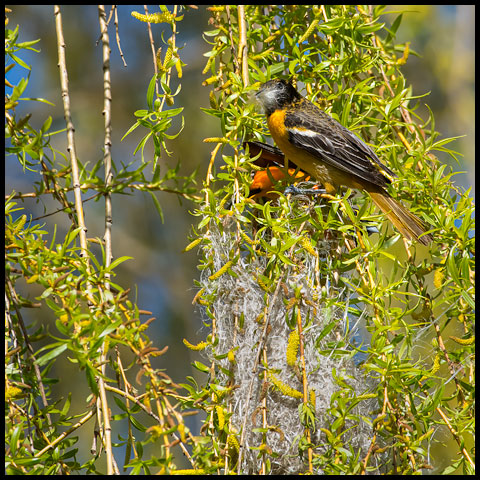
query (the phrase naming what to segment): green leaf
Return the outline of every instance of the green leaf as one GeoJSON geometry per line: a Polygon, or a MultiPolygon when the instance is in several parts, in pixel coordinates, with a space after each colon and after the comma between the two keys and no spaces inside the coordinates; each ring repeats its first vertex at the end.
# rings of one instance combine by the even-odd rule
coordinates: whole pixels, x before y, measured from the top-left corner
{"type": "Polygon", "coordinates": [[[192,366],[201,372],[205,373],[209,373],[210,372],[210,368],[198,361],[194,361],[192,364],[192,366]]]}
{"type": "Polygon", "coordinates": [[[162,222],[163,223],[164,223],[164,219],[163,212],[162,208],[156,196],[155,192],[148,192],[151,196],[154,203],[156,209],[159,215],[162,222]]]}
{"type": "Polygon", "coordinates": [[[10,438],[9,446],[10,448],[10,455],[15,458],[17,451],[17,447],[19,444],[20,434],[21,434],[23,430],[21,426],[22,425],[17,425],[14,429],[14,430],[10,438]]]}
{"type": "Polygon", "coordinates": [[[474,300],[468,292],[469,291],[463,290],[461,290],[461,295],[463,299],[467,302],[472,309],[475,309],[475,302],[474,300]]]}
{"type": "MultiPolygon", "coordinates": [[[[57,357],[62,353],[68,348],[66,343],[63,343],[49,351],[48,353],[37,359],[37,362],[36,362],[38,366],[43,366],[47,364],[50,360],[52,360],[57,357]]],[[[53,345],[58,345],[57,342],[56,344],[50,345],[49,346],[50,349],[53,345]]]]}
{"type": "Polygon", "coordinates": [[[41,128],[41,132],[44,133],[48,131],[49,130],[52,123],[52,118],[50,115],[45,121],[41,128]]]}
{"type": "Polygon", "coordinates": [[[89,361],[85,364],[86,370],[86,375],[88,384],[92,392],[97,396],[99,396],[99,392],[98,385],[96,380],[97,372],[92,366],[89,361]]]}
{"type": "Polygon", "coordinates": [[[458,269],[456,263],[455,250],[456,252],[456,246],[454,245],[451,249],[449,255],[448,254],[447,266],[447,270],[450,275],[454,281],[458,286],[462,285],[460,278],[458,274],[458,269]]]}
{"type": "Polygon", "coordinates": [[[390,43],[396,35],[396,33],[401,23],[403,17],[403,13],[397,16],[397,17],[394,21],[390,29],[385,29],[389,32],[386,38],[385,43],[390,43]]]}
{"type": "Polygon", "coordinates": [[[128,412],[128,409],[123,401],[115,395],[114,394],[113,398],[116,404],[122,411],[127,412],[128,412]]]}
{"type": "Polygon", "coordinates": [[[121,139],[122,142],[126,136],[127,136],[133,131],[141,124],[137,121],[124,135],[121,139]]]}
{"type": "Polygon", "coordinates": [[[148,87],[147,94],[147,103],[149,111],[153,111],[153,96],[155,91],[156,79],[156,75],[154,75],[151,80],[148,87]]]}
{"type": "Polygon", "coordinates": [[[73,393],[69,392],[63,408],[62,407],[61,413],[60,411],[62,417],[64,417],[68,414],[71,404],[71,400],[72,394],[73,393]]]}
{"type": "Polygon", "coordinates": [[[129,260],[134,258],[135,257],[123,256],[112,261],[108,268],[108,271],[110,271],[117,267],[117,266],[125,261],[129,260]]]}

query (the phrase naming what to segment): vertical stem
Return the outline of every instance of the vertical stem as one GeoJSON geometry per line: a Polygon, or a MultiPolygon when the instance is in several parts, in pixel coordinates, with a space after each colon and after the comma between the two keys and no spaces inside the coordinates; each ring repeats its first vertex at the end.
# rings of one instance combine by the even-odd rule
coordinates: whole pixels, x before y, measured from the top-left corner
{"type": "Polygon", "coordinates": [[[245,18],[245,5],[238,5],[237,9],[238,17],[239,41],[238,61],[241,66],[241,71],[244,87],[249,86],[248,63],[247,36],[246,33],[247,30],[245,18]]]}
{"type": "Polygon", "coordinates": [[[54,9],[58,48],[58,64],[60,75],[61,86],[64,114],[67,130],[67,151],[69,152],[72,171],[72,175],[75,201],[75,208],[78,220],[78,224],[81,228],[79,235],[82,254],[86,261],[88,267],[87,243],[86,234],[87,230],[85,224],[79,177],[78,160],[76,152],[74,134],[74,127],[71,115],[67,67],[66,69],[65,43],[64,39],[61,13],[59,5],[55,5],[54,9]]]}
{"type": "MultiPolygon", "coordinates": [[[[98,11],[102,42],[103,64],[104,98],[104,107],[103,111],[105,127],[104,148],[104,159],[105,181],[106,190],[105,197],[105,231],[104,235],[105,247],[105,269],[110,266],[112,258],[112,237],[111,233],[112,219],[112,211],[111,194],[108,188],[111,184],[112,179],[111,166],[111,104],[112,100],[111,91],[110,62],[110,51],[108,31],[105,10],[103,5],[98,5],[98,11]]],[[[108,404],[106,394],[104,381],[102,377],[98,377],[98,381],[100,396],[100,400],[103,417],[105,445],[107,457],[107,471],[109,475],[114,474],[114,462],[111,439],[111,429],[108,404]]],[[[106,359],[108,348],[108,341],[103,342],[103,351],[100,358],[102,374],[105,374],[106,364],[106,359]]],[[[110,290],[110,283],[109,285],[110,274],[106,272],[104,287],[106,291],[110,290]]]]}
{"type": "MultiPolygon", "coordinates": [[[[98,5],[102,42],[103,64],[104,105],[103,111],[105,131],[104,140],[104,165],[105,175],[104,173],[106,191],[105,196],[105,231],[104,235],[105,247],[105,268],[109,267],[113,258],[112,249],[112,201],[109,189],[111,185],[113,176],[111,172],[112,170],[111,145],[112,126],[111,121],[111,107],[112,103],[110,61],[110,49],[108,32],[105,17],[104,5],[98,5]]],[[[111,289],[108,282],[104,285],[106,290],[111,289]]],[[[106,272],[105,276],[107,280],[110,278],[110,274],[106,272]]]]}

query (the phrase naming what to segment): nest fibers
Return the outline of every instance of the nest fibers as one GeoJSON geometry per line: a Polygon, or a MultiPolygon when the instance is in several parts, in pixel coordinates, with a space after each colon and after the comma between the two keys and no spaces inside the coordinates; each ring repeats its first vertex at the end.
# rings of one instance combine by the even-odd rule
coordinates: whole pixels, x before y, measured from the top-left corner
{"type": "MultiPolygon", "coordinates": [[[[260,445],[267,452],[272,474],[296,474],[308,471],[307,453],[299,454],[299,442],[305,434],[305,426],[300,422],[299,407],[304,398],[295,398],[274,387],[271,372],[279,382],[299,392],[303,392],[301,365],[297,354],[297,366],[288,365],[286,355],[288,338],[293,330],[286,324],[293,311],[287,304],[295,289],[301,288],[302,299],[296,308],[300,308],[303,326],[305,367],[309,392],[315,391],[315,425],[310,431],[314,455],[325,453],[327,448],[325,435],[320,429],[329,428],[334,419],[328,412],[333,394],[339,390],[338,377],[358,396],[367,392],[367,384],[351,355],[325,354],[335,349],[335,344],[345,340],[345,312],[337,308],[322,308],[320,287],[314,285],[316,256],[302,251],[301,268],[286,266],[281,287],[267,293],[258,280],[267,263],[267,257],[241,257],[230,269],[234,274],[225,273],[215,279],[204,269],[200,282],[206,295],[213,294],[215,299],[210,309],[214,312],[216,343],[210,359],[231,374],[216,368],[216,382],[234,387],[226,402],[232,415],[230,431],[238,431],[238,441],[242,440],[240,462],[234,469],[245,474],[259,473],[266,457],[259,452],[260,445]],[[335,320],[336,327],[319,341],[317,339],[325,326],[335,320]],[[235,351],[235,364],[226,359],[218,360],[218,356],[235,351]],[[269,326],[265,329],[265,316],[269,326]],[[337,377],[336,382],[333,375],[334,370],[337,377]]],[[[346,421],[343,448],[352,447],[361,460],[368,451],[373,433],[371,428],[361,417],[368,416],[377,403],[375,399],[360,402],[352,411],[359,421],[346,421]]],[[[223,267],[237,244],[235,231],[212,229],[207,234],[211,243],[206,254],[213,264],[214,272],[223,267]]],[[[348,293],[336,291],[335,296],[347,298],[348,293]]],[[[322,468],[315,468],[313,473],[322,474],[322,468]]]]}

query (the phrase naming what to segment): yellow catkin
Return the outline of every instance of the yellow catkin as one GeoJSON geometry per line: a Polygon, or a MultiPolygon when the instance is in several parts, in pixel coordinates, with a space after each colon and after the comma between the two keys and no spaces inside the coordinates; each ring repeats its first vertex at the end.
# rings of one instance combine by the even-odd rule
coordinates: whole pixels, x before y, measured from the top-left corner
{"type": "Polygon", "coordinates": [[[179,423],[177,427],[178,432],[180,433],[180,437],[182,442],[186,442],[187,439],[186,438],[185,430],[186,428],[184,424],[183,423],[179,423]]]}
{"type": "Polygon", "coordinates": [[[269,43],[274,40],[280,35],[281,35],[281,31],[280,30],[276,30],[276,31],[264,40],[263,43],[269,43]]]}
{"type": "Polygon", "coordinates": [[[439,353],[437,353],[434,360],[433,365],[431,372],[432,375],[436,373],[439,370],[440,366],[440,360],[442,355],[439,353]]]}
{"type": "Polygon", "coordinates": [[[216,82],[220,78],[217,76],[211,76],[202,83],[203,86],[207,86],[216,82]]]}
{"type": "Polygon", "coordinates": [[[374,426],[378,423],[382,421],[386,418],[387,418],[387,414],[385,413],[379,415],[373,420],[372,425],[373,426],[374,426]]]}
{"type": "Polygon", "coordinates": [[[364,394],[356,397],[357,400],[364,400],[373,398],[377,398],[379,396],[376,394],[372,393],[370,394],[364,394]]]}
{"type": "Polygon", "coordinates": [[[7,401],[9,400],[21,398],[22,395],[23,397],[23,393],[21,389],[17,387],[8,387],[5,391],[5,400],[7,401]]]}
{"type": "Polygon", "coordinates": [[[229,140],[225,138],[221,137],[208,137],[203,140],[204,143],[228,143],[229,140]]]}
{"type": "Polygon", "coordinates": [[[443,286],[444,276],[445,278],[444,268],[439,268],[435,270],[433,282],[435,288],[439,289],[443,286]]]}
{"type": "Polygon", "coordinates": [[[269,288],[266,283],[265,283],[261,277],[258,277],[257,279],[257,283],[258,283],[260,287],[266,291],[270,290],[269,289],[269,288]]]}
{"type": "Polygon", "coordinates": [[[307,237],[302,237],[301,242],[301,244],[305,250],[309,252],[310,254],[314,256],[318,256],[318,254],[314,248],[313,247],[309,238],[307,237]]]}
{"type": "Polygon", "coordinates": [[[233,364],[234,362],[235,364],[235,354],[234,350],[230,350],[227,355],[228,361],[233,364]]]}
{"type": "Polygon", "coordinates": [[[221,89],[224,91],[226,91],[227,88],[231,86],[232,82],[231,80],[227,80],[222,86],[221,84],[221,89]]]}
{"type": "Polygon", "coordinates": [[[430,375],[425,375],[421,377],[420,381],[422,382],[429,378],[431,376],[432,376],[439,370],[440,366],[440,360],[442,355],[441,353],[437,353],[434,359],[432,369],[429,374],[430,375]]]}
{"type": "Polygon", "coordinates": [[[215,12],[220,13],[225,11],[225,5],[221,5],[223,6],[217,6],[207,7],[207,11],[208,10],[213,13],[215,12]]]}
{"type": "Polygon", "coordinates": [[[239,444],[238,440],[235,435],[229,435],[227,439],[227,454],[230,459],[233,467],[237,463],[239,451],[239,444]]]}
{"type": "Polygon", "coordinates": [[[203,469],[179,469],[177,470],[171,470],[170,469],[169,474],[174,475],[205,475],[207,470],[203,469]]]}
{"type": "Polygon", "coordinates": [[[222,431],[224,429],[225,423],[225,413],[223,407],[219,405],[216,405],[215,408],[217,416],[218,421],[218,425],[219,431],[222,431]]]}
{"type": "Polygon", "coordinates": [[[452,336],[450,336],[450,339],[461,345],[471,345],[475,343],[475,336],[469,337],[471,338],[463,339],[458,337],[452,336]]]}
{"type": "Polygon", "coordinates": [[[154,24],[163,23],[171,23],[175,17],[172,13],[168,12],[159,13],[159,12],[151,14],[146,15],[135,11],[131,12],[131,16],[143,22],[150,23],[156,23],[154,24]]]}
{"type": "Polygon", "coordinates": [[[287,365],[291,366],[291,367],[295,366],[297,358],[300,340],[298,330],[294,329],[290,334],[288,340],[287,348],[286,353],[286,357],[287,365]]]}
{"type": "Polygon", "coordinates": [[[275,48],[271,47],[261,52],[251,57],[251,58],[253,61],[257,61],[262,59],[267,56],[273,53],[275,48]]]}
{"type": "Polygon", "coordinates": [[[175,66],[177,73],[178,78],[181,79],[183,75],[182,64],[182,63],[180,59],[181,58],[177,58],[177,63],[176,61],[175,66]]]}
{"type": "Polygon", "coordinates": [[[403,65],[406,63],[409,56],[409,50],[410,42],[406,42],[403,55],[397,62],[397,65],[403,65]]]}
{"type": "Polygon", "coordinates": [[[203,341],[196,345],[191,344],[188,340],[184,339],[183,338],[183,342],[187,347],[188,348],[194,351],[199,351],[203,350],[208,346],[208,342],[203,341]]]}
{"type": "Polygon", "coordinates": [[[12,234],[15,235],[22,230],[26,222],[27,218],[27,216],[26,215],[22,215],[15,225],[12,234]]]}
{"type": "Polygon", "coordinates": [[[199,244],[203,239],[200,237],[193,241],[188,245],[185,247],[184,252],[187,252],[191,250],[199,244]]]}
{"type": "Polygon", "coordinates": [[[155,426],[153,426],[147,429],[147,433],[151,436],[153,440],[155,440],[161,437],[165,432],[163,428],[161,426],[157,425],[155,426]]]}
{"type": "MultiPolygon", "coordinates": [[[[212,61],[213,63],[215,59],[215,55],[212,54],[208,59],[206,64],[203,70],[202,69],[202,74],[204,74],[205,75],[210,69],[212,65],[212,61]]],[[[217,76],[216,78],[218,78],[217,76]]]]}
{"type": "Polygon", "coordinates": [[[252,246],[257,244],[258,242],[255,241],[250,238],[244,231],[240,229],[240,234],[244,241],[252,246]]]}
{"type": "Polygon", "coordinates": [[[311,35],[313,31],[316,27],[318,25],[319,21],[318,19],[314,19],[306,31],[298,41],[298,44],[300,44],[307,40],[310,35],[311,35]]]}
{"type": "Polygon", "coordinates": [[[228,271],[228,269],[233,265],[233,261],[230,260],[224,265],[216,272],[210,276],[209,275],[209,280],[214,280],[218,278],[228,271]]]}
{"type": "Polygon", "coordinates": [[[309,402],[312,407],[315,408],[316,404],[316,394],[314,389],[310,389],[312,390],[309,390],[309,402]]]}
{"type": "Polygon", "coordinates": [[[213,90],[210,90],[209,94],[210,106],[213,108],[218,108],[218,104],[214,93],[213,90]]]}
{"type": "Polygon", "coordinates": [[[163,64],[163,70],[166,71],[168,70],[168,64],[172,58],[173,50],[171,46],[169,46],[165,55],[164,61],[163,64]]]}
{"type": "Polygon", "coordinates": [[[269,377],[273,385],[282,393],[287,396],[294,398],[303,398],[303,394],[299,391],[294,389],[277,378],[274,374],[270,373],[269,372],[269,377]]]}
{"type": "Polygon", "coordinates": [[[289,310],[294,306],[298,304],[298,299],[295,297],[291,297],[288,302],[286,306],[286,307],[287,312],[289,310]]]}

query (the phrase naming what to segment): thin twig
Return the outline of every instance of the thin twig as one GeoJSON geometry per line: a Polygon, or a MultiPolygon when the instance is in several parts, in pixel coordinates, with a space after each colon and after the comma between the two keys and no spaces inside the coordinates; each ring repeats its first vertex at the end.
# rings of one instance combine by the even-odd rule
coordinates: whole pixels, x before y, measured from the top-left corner
{"type": "Polygon", "coordinates": [[[237,73],[240,71],[240,67],[237,55],[236,56],[235,46],[233,38],[232,27],[230,9],[229,5],[226,5],[226,10],[225,8],[228,24],[228,29],[230,41],[232,52],[232,56],[234,64],[234,72],[237,73]]]}
{"type": "MultiPolygon", "coordinates": [[[[169,44],[168,49],[171,48],[172,56],[176,56],[176,22],[174,19],[171,26],[172,28],[172,34],[168,41],[169,44]]],[[[166,85],[170,88],[171,74],[172,69],[170,67],[166,73],[165,80],[166,85]]],[[[168,96],[164,95],[161,102],[159,110],[163,110],[164,104],[168,96]]],[[[174,5],[174,8],[172,14],[174,18],[177,16],[178,10],[178,5],[174,5]]],[[[180,58],[177,58],[177,61],[180,62],[180,58]]],[[[158,85],[158,78],[157,83],[158,85]]]]}
{"type": "MultiPolygon", "coordinates": [[[[147,22],[147,26],[152,53],[153,57],[154,71],[156,78],[155,87],[156,85],[156,94],[158,98],[159,96],[158,74],[155,45],[154,41],[150,22],[147,22]]],[[[145,14],[148,16],[149,14],[147,5],[144,5],[145,14]]]]}
{"type": "Polygon", "coordinates": [[[62,441],[62,440],[75,431],[84,424],[91,418],[94,416],[96,410],[97,409],[93,408],[78,422],[64,432],[51,443],[44,448],[36,454],[36,457],[39,458],[47,451],[55,446],[62,441]]]}
{"type": "MultiPolygon", "coordinates": [[[[119,6],[115,5],[111,7],[114,9],[114,20],[116,36],[116,40],[120,55],[123,63],[126,68],[127,64],[121,47],[120,41],[119,30],[118,11],[118,7],[119,6]]],[[[107,25],[109,22],[108,20],[107,25]]]]}
{"type": "MultiPolygon", "coordinates": [[[[19,326],[23,336],[24,342],[27,348],[27,351],[32,360],[34,370],[43,404],[46,410],[49,405],[47,399],[39,366],[38,366],[33,347],[30,342],[28,332],[26,327],[19,307],[20,303],[13,284],[12,285],[10,277],[6,276],[5,304],[6,320],[11,324],[10,310],[11,308],[10,301],[13,302],[13,306],[15,309],[19,326]]],[[[53,426],[52,425],[50,414],[47,412],[45,415],[49,427],[53,426]]],[[[23,382],[23,373],[21,368],[19,371],[23,382]]],[[[15,329],[13,327],[8,330],[14,333],[15,329]]],[[[20,355],[18,355],[18,363],[20,366],[20,355]]]]}
{"type": "MultiPolygon", "coordinates": [[[[170,193],[174,193],[188,199],[198,200],[201,198],[197,195],[191,194],[170,188],[158,187],[158,185],[144,184],[145,183],[128,184],[124,185],[122,182],[110,183],[110,189],[114,190],[118,187],[131,188],[129,189],[142,191],[149,190],[170,193]]],[[[5,195],[5,200],[14,199],[34,198],[38,198],[42,195],[47,194],[54,194],[56,190],[49,189],[41,192],[35,192],[19,193],[12,195],[5,195]]],[[[94,190],[98,189],[98,184],[93,184],[84,183],[80,185],[81,190],[85,190],[90,189],[94,190]]],[[[72,191],[75,187],[61,187],[61,191],[64,192],[72,191]]],[[[57,211],[62,211],[67,208],[71,208],[72,205],[68,205],[57,211]]],[[[98,192],[96,196],[103,194],[103,192],[98,192]]],[[[86,199],[82,201],[84,203],[89,199],[86,199]]],[[[37,218],[43,218],[42,216],[37,218]]]]}
{"type": "Polygon", "coordinates": [[[458,434],[454,429],[445,413],[439,407],[435,408],[442,418],[452,434],[455,440],[461,449],[462,453],[467,460],[471,467],[474,469],[475,465],[473,461],[465,447],[463,441],[458,434]]]}

